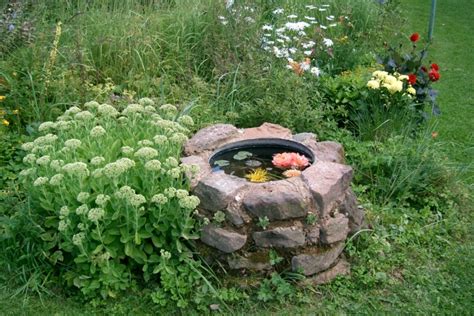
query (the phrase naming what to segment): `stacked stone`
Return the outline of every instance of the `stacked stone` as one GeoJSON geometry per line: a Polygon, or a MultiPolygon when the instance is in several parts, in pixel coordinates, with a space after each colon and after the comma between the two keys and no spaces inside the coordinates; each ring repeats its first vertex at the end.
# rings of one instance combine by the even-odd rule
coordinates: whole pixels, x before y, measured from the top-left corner
{"type": "Polygon", "coordinates": [[[336,275],[349,272],[349,266],[344,260],[340,259],[348,234],[354,233],[362,227],[364,218],[363,210],[357,206],[356,198],[350,187],[352,176],[352,168],[343,164],[344,156],[342,145],[334,142],[317,142],[315,134],[307,133],[292,135],[291,131],[278,125],[266,123],[257,128],[239,129],[229,124],[217,124],[201,130],[185,144],[185,152],[187,156],[182,159],[183,164],[196,164],[201,168],[198,174],[190,175],[193,193],[201,199],[200,209],[211,218],[214,212],[223,211],[226,215],[226,221],[217,227],[214,223],[202,228],[201,241],[215,250],[215,258],[222,261],[232,269],[264,271],[273,269],[268,255],[270,249],[275,249],[291,267],[293,271],[300,271],[308,276],[316,275],[315,280],[319,283],[326,282],[336,275]],[[222,173],[213,173],[208,161],[213,151],[224,145],[238,141],[257,138],[278,138],[296,141],[308,147],[314,154],[315,162],[303,171],[301,175],[283,180],[260,183],[252,183],[238,177],[222,173]],[[270,224],[264,229],[257,225],[259,218],[268,218],[270,224]],[[318,220],[314,222],[307,219],[310,214],[318,220]]]}

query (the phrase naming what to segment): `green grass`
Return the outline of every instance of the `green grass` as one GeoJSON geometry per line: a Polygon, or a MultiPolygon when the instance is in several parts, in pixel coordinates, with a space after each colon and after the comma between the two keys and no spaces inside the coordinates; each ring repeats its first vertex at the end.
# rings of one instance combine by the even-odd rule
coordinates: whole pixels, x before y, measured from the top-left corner
{"type": "MultiPolygon", "coordinates": [[[[253,301],[243,301],[235,305],[235,314],[278,315],[303,314],[430,314],[473,315],[474,243],[469,233],[474,231],[471,201],[465,201],[460,212],[448,207],[440,221],[431,221],[432,214],[423,210],[408,209],[414,214],[405,214],[406,210],[393,205],[381,206],[368,205],[373,231],[361,232],[361,238],[347,248],[353,264],[352,277],[338,279],[330,284],[305,293],[299,304],[293,301],[264,304],[253,301]]],[[[470,0],[438,1],[434,41],[429,53],[429,60],[440,64],[442,77],[436,85],[440,91],[439,102],[443,113],[437,120],[435,130],[439,132],[436,147],[447,156],[446,162],[462,184],[473,187],[474,181],[473,158],[474,152],[474,135],[472,129],[474,100],[472,90],[474,65],[470,48],[474,42],[472,15],[474,4],[470,0]]],[[[74,50],[74,45],[93,45],[84,50],[84,59],[104,72],[88,74],[89,78],[100,81],[105,77],[111,77],[119,83],[129,80],[146,93],[159,90],[163,96],[175,93],[174,98],[179,99],[184,90],[173,90],[172,83],[166,81],[166,88],[152,78],[174,77],[178,73],[187,73],[175,67],[190,64],[200,65],[207,62],[204,51],[190,52],[185,49],[202,40],[213,42],[200,32],[205,29],[200,19],[182,8],[182,17],[169,27],[196,38],[178,38],[170,31],[167,38],[154,38],[163,48],[164,59],[154,56],[155,51],[144,48],[135,49],[134,44],[147,39],[147,33],[143,31],[125,41],[122,34],[136,22],[146,20],[138,13],[123,9],[133,5],[128,1],[123,6],[117,2],[115,10],[129,20],[121,26],[115,21],[103,20],[100,15],[81,16],[71,22],[80,25],[95,23],[84,36],[94,38],[104,33],[103,24],[115,29],[108,40],[120,49],[119,58],[129,61],[114,68],[114,55],[105,42],[84,39],[84,44],[75,43],[74,27],[65,25],[67,44],[64,48],[74,50]],[[151,78],[146,76],[143,67],[156,67],[151,78]],[[192,24],[197,32],[184,29],[192,24]],[[180,59],[173,64],[173,53],[180,59]]],[[[136,314],[157,313],[154,306],[143,296],[130,294],[119,303],[112,301],[101,304],[84,304],[76,298],[65,298],[64,293],[40,296],[22,292],[11,298],[14,290],[6,286],[0,289],[0,303],[4,314],[74,315],[99,313],[110,314],[136,314]]],[[[416,30],[423,35],[428,26],[429,0],[401,0],[407,23],[403,30],[408,35],[416,30]]],[[[166,23],[150,13],[148,24],[160,29],[166,23]]],[[[189,84],[196,96],[201,94],[197,82],[189,84]]],[[[196,73],[204,77],[213,75],[204,71],[209,69],[203,66],[203,71],[196,69],[196,73]]],[[[222,72],[227,71],[228,65],[222,65],[222,72]]],[[[68,1],[67,6],[74,6],[74,1],[68,1]]],[[[245,86],[245,79],[238,83],[245,86]]],[[[77,60],[69,60],[73,65],[77,60]]]]}
{"type": "MultiPolygon", "coordinates": [[[[449,1],[438,1],[433,36],[433,42],[430,48],[428,60],[438,63],[441,68],[442,77],[436,85],[440,92],[438,100],[441,107],[442,113],[438,120],[437,130],[439,134],[438,141],[443,143],[444,150],[447,154],[453,167],[460,171],[460,175],[469,186],[474,184],[474,131],[473,127],[474,117],[474,93],[472,89],[474,82],[472,75],[474,71],[474,60],[472,56],[472,51],[474,40],[472,13],[474,9],[474,2],[465,0],[453,0],[449,1]]],[[[423,37],[427,38],[431,1],[412,1],[402,0],[403,8],[412,31],[418,31],[423,37]]]]}

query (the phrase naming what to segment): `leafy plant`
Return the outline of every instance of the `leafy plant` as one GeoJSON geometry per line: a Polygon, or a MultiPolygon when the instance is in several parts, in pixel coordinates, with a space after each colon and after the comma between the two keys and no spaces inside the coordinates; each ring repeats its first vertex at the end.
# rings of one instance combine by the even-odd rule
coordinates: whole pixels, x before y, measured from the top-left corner
{"type": "Polygon", "coordinates": [[[221,224],[225,221],[225,213],[221,211],[218,211],[214,213],[213,218],[214,222],[215,222],[220,225],[221,224]]]}
{"type": "Polygon", "coordinates": [[[306,223],[309,225],[313,225],[317,222],[317,218],[316,214],[309,212],[308,213],[308,214],[306,218],[306,223]]]}
{"type": "MultiPolygon", "coordinates": [[[[31,207],[31,218],[41,229],[42,247],[45,255],[67,283],[78,288],[86,295],[116,296],[119,292],[128,289],[141,279],[150,280],[154,274],[164,273],[164,266],[173,257],[184,278],[187,270],[179,266],[193,262],[187,241],[196,238],[192,213],[199,203],[199,198],[189,195],[184,175],[186,168],[178,163],[182,143],[187,139],[187,128],[176,122],[165,119],[175,115],[175,107],[169,104],[160,107],[161,116],[150,98],[139,99],[139,104],[130,104],[122,112],[109,105],[92,102],[85,103],[86,111],[76,107],[69,108],[56,122],[45,122],[38,127],[41,136],[21,147],[29,153],[23,160],[27,167],[21,173],[31,207]]],[[[170,281],[162,275],[161,285],[165,291],[172,291],[170,281]]],[[[183,117],[178,121],[191,124],[192,120],[188,117],[183,117]]]]}
{"type": "Polygon", "coordinates": [[[270,222],[267,216],[263,216],[265,217],[259,217],[258,220],[257,226],[258,226],[265,230],[268,226],[270,222]]]}

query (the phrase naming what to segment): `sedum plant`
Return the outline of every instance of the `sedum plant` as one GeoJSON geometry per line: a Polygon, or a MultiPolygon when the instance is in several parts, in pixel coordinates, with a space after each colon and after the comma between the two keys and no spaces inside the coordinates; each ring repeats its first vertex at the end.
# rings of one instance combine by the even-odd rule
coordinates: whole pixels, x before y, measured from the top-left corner
{"type": "MultiPolygon", "coordinates": [[[[168,280],[162,275],[170,265],[175,269],[187,264],[198,265],[193,261],[187,246],[187,240],[196,238],[194,221],[191,215],[200,202],[197,197],[190,195],[184,172],[196,172],[194,166],[187,167],[179,163],[179,156],[193,120],[188,116],[182,116],[175,120],[177,109],[172,105],[164,105],[158,108],[151,99],[143,98],[136,104],[130,104],[121,111],[108,104],[100,104],[94,101],[86,103],[83,109],[72,107],[54,122],[44,122],[38,127],[40,136],[22,146],[28,153],[23,160],[27,167],[21,172],[28,194],[32,217],[42,231],[41,236],[45,254],[55,266],[67,284],[77,286],[85,295],[101,294],[114,297],[119,292],[131,287],[139,280],[149,281],[154,274],[160,274],[160,279],[168,280]]],[[[160,290],[164,293],[175,285],[168,283],[160,290]]]]}

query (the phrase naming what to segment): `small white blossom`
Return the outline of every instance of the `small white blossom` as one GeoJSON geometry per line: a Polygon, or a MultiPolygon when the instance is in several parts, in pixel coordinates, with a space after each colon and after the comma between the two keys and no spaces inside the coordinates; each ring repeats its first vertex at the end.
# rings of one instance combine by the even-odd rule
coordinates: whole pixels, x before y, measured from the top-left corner
{"type": "Polygon", "coordinates": [[[106,134],[106,130],[101,126],[95,126],[95,127],[91,129],[90,134],[91,137],[100,137],[106,134]]]}
{"type": "Polygon", "coordinates": [[[36,186],[41,186],[47,183],[48,183],[49,179],[46,177],[39,177],[34,181],[33,185],[36,186]]]}
{"type": "Polygon", "coordinates": [[[88,219],[93,222],[97,222],[96,223],[102,219],[104,217],[105,213],[104,209],[100,208],[94,208],[90,209],[87,215],[88,219]]]}
{"type": "Polygon", "coordinates": [[[160,193],[155,195],[151,198],[151,202],[154,203],[161,205],[166,204],[168,201],[168,199],[164,194],[160,193]]]}
{"type": "Polygon", "coordinates": [[[41,166],[45,166],[49,164],[50,162],[50,156],[48,155],[46,155],[41,157],[36,160],[36,164],[40,165],[41,166]]]}
{"type": "Polygon", "coordinates": [[[146,170],[153,171],[160,171],[161,169],[161,162],[158,160],[150,160],[146,162],[144,167],[145,167],[146,170]]]}
{"type": "Polygon", "coordinates": [[[81,109],[75,106],[74,106],[70,108],[63,113],[66,115],[73,115],[78,113],[81,112],[81,109]]]}
{"type": "Polygon", "coordinates": [[[77,195],[76,199],[78,202],[83,203],[87,203],[88,198],[89,200],[90,194],[87,192],[81,192],[77,195]]]}
{"type": "Polygon", "coordinates": [[[81,232],[74,235],[73,235],[72,239],[72,243],[77,246],[81,246],[86,237],[84,232],[81,232]]]}
{"type": "Polygon", "coordinates": [[[105,158],[101,156],[96,156],[92,158],[91,159],[90,163],[95,166],[101,165],[101,164],[105,162],[105,158]]]}
{"type": "Polygon", "coordinates": [[[63,208],[62,206],[59,212],[59,216],[61,220],[62,219],[68,216],[70,212],[69,208],[67,206],[63,206],[63,208]]]}
{"type": "Polygon", "coordinates": [[[173,187],[169,187],[164,190],[164,194],[168,197],[171,198],[175,197],[176,193],[176,189],[173,187]]]}
{"type": "Polygon", "coordinates": [[[140,99],[139,98],[138,103],[144,106],[154,106],[155,104],[155,103],[152,99],[145,97],[140,99]]]}
{"type": "Polygon", "coordinates": [[[171,169],[166,172],[169,176],[175,179],[176,179],[180,178],[181,174],[181,169],[177,167],[171,169]]]}
{"type": "Polygon", "coordinates": [[[278,8],[274,10],[273,13],[274,14],[280,14],[284,13],[284,9],[282,8],[278,8]]]}
{"type": "Polygon", "coordinates": [[[292,14],[290,15],[288,15],[287,18],[291,19],[295,19],[299,16],[292,14]]]}
{"type": "Polygon", "coordinates": [[[23,162],[26,164],[34,164],[36,162],[37,158],[35,154],[30,154],[26,155],[23,159],[23,162]]]}
{"type": "Polygon", "coordinates": [[[35,144],[32,142],[29,142],[22,144],[21,148],[25,151],[30,151],[34,148],[35,144]]]}
{"type": "Polygon", "coordinates": [[[142,140],[138,142],[138,145],[143,147],[144,146],[152,146],[154,145],[153,141],[147,140],[142,140]]]}
{"type": "Polygon", "coordinates": [[[273,26],[268,24],[266,24],[262,26],[262,30],[267,31],[269,31],[273,30],[273,26]]]}
{"type": "Polygon", "coordinates": [[[119,111],[118,112],[116,108],[111,105],[107,104],[100,104],[97,109],[99,114],[105,117],[116,117],[120,114],[119,111]]]}
{"type": "Polygon", "coordinates": [[[85,177],[89,175],[89,171],[86,164],[82,162],[75,162],[73,163],[69,163],[63,166],[62,169],[65,172],[69,174],[76,175],[80,177],[85,177]]]}
{"type": "Polygon", "coordinates": [[[39,137],[34,140],[34,145],[37,146],[42,146],[51,144],[55,142],[58,138],[58,136],[50,133],[48,135],[42,136],[39,137]]]}
{"type": "Polygon", "coordinates": [[[121,147],[121,150],[123,154],[128,155],[133,153],[134,151],[134,149],[132,147],[128,146],[125,146],[121,147]]]}
{"type": "Polygon", "coordinates": [[[89,101],[84,104],[84,107],[90,110],[97,110],[99,106],[99,103],[95,101],[89,101]]]}
{"type": "Polygon", "coordinates": [[[58,121],[56,124],[56,128],[61,131],[64,131],[70,129],[73,124],[72,122],[68,121],[58,121]]]}
{"type": "Polygon", "coordinates": [[[182,199],[188,196],[189,196],[189,192],[187,190],[179,189],[176,192],[176,197],[180,199],[182,199]]]}
{"type": "Polygon", "coordinates": [[[72,149],[76,149],[80,147],[82,143],[79,139],[69,139],[64,142],[65,147],[72,149]]]}
{"type": "Polygon", "coordinates": [[[156,149],[149,147],[143,147],[139,149],[134,153],[134,156],[140,158],[148,160],[158,156],[158,152],[156,149]]]}
{"type": "Polygon", "coordinates": [[[296,31],[301,31],[305,29],[306,27],[310,26],[310,24],[306,22],[288,22],[285,24],[285,28],[289,30],[296,31]]]}
{"type": "Polygon", "coordinates": [[[69,219],[65,219],[67,220],[60,220],[58,224],[58,230],[62,232],[63,231],[65,231],[68,227],[70,223],[69,219]]]}
{"type": "Polygon", "coordinates": [[[185,115],[183,115],[179,117],[177,121],[178,123],[183,125],[186,126],[190,127],[194,125],[194,122],[191,116],[185,115]]]}
{"type": "Polygon", "coordinates": [[[64,161],[62,160],[52,160],[50,164],[50,167],[57,172],[59,172],[64,164],[64,161]]]}
{"type": "Polygon", "coordinates": [[[144,112],[144,108],[142,105],[138,104],[129,104],[122,112],[123,115],[128,115],[140,113],[144,112]]]}
{"type": "Polygon", "coordinates": [[[172,143],[180,145],[184,144],[188,139],[188,138],[185,134],[181,133],[177,132],[179,133],[174,133],[169,139],[172,143]]]}
{"type": "Polygon", "coordinates": [[[86,215],[88,213],[89,209],[87,205],[86,204],[82,204],[82,205],[76,208],[75,213],[78,215],[86,215]]]}
{"type": "Polygon", "coordinates": [[[320,69],[317,67],[312,67],[310,71],[313,75],[318,76],[320,75],[320,69]]]}
{"type": "Polygon", "coordinates": [[[200,201],[198,197],[194,196],[188,196],[181,199],[179,199],[179,206],[183,208],[192,210],[196,208],[200,203],[200,201]]]}
{"type": "Polygon", "coordinates": [[[85,121],[89,120],[94,118],[94,116],[91,112],[87,111],[82,111],[76,114],[75,114],[74,118],[78,120],[85,121]]]}
{"type": "Polygon", "coordinates": [[[56,175],[52,176],[49,182],[50,185],[54,186],[58,186],[62,181],[64,177],[64,175],[62,174],[54,174],[56,175]]]}
{"type": "Polygon", "coordinates": [[[95,202],[96,204],[102,207],[104,207],[109,200],[110,200],[110,196],[104,194],[100,194],[96,197],[95,202]]]}
{"type": "Polygon", "coordinates": [[[331,39],[325,38],[323,40],[324,45],[328,47],[334,46],[333,45],[333,41],[331,39]]]}
{"type": "Polygon", "coordinates": [[[146,203],[146,199],[143,195],[139,194],[133,194],[128,197],[128,201],[132,206],[137,207],[138,207],[143,204],[146,203]]]}
{"type": "Polygon", "coordinates": [[[29,169],[25,169],[20,172],[19,176],[21,177],[25,177],[35,174],[36,170],[35,168],[27,168],[29,169]]]}
{"type": "Polygon", "coordinates": [[[177,113],[178,110],[177,110],[176,106],[175,106],[171,104],[165,104],[161,106],[160,105],[160,110],[167,112],[176,113],[177,113]]]}
{"type": "Polygon", "coordinates": [[[179,161],[174,157],[169,157],[165,160],[165,164],[169,167],[171,168],[176,167],[179,165],[179,161]]]}
{"type": "Polygon", "coordinates": [[[41,132],[47,131],[51,129],[55,129],[56,125],[56,123],[49,121],[48,122],[44,122],[38,126],[38,131],[41,132]]]}

